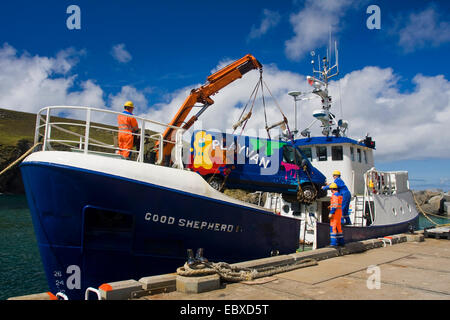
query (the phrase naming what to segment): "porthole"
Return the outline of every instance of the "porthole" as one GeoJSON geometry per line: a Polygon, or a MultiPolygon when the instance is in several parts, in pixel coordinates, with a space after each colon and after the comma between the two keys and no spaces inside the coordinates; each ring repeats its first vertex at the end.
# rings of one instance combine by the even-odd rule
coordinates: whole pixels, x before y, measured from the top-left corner
{"type": "Polygon", "coordinates": [[[412,213],[412,210],[408,202],[407,207],[410,213],[412,213]]]}
{"type": "Polygon", "coordinates": [[[395,208],[392,208],[392,210],[395,217],[397,214],[397,212],[395,208]]]}
{"type": "Polygon", "coordinates": [[[403,216],[405,212],[404,211],[403,206],[400,207],[400,212],[401,212],[403,216]]]}

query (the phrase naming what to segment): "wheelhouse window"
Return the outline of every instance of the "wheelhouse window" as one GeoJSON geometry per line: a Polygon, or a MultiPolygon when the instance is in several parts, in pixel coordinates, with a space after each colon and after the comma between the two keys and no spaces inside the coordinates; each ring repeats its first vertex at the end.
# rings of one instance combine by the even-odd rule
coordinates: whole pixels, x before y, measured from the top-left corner
{"type": "Polygon", "coordinates": [[[343,147],[341,146],[332,146],[331,149],[332,156],[332,160],[335,161],[343,160],[343,147]]]}
{"type": "Polygon", "coordinates": [[[284,145],[283,148],[283,161],[292,164],[301,165],[302,160],[303,158],[299,151],[290,146],[284,145]]]}
{"type": "Polygon", "coordinates": [[[366,165],[368,163],[367,154],[366,150],[363,150],[363,154],[365,163],[366,165]]]}
{"type": "Polygon", "coordinates": [[[327,161],[327,147],[325,146],[318,146],[320,147],[316,147],[316,151],[318,159],[318,161],[327,161]]]}
{"type": "Polygon", "coordinates": [[[352,147],[350,147],[351,160],[354,161],[355,161],[355,159],[354,148],[352,147]]]}
{"type": "Polygon", "coordinates": [[[357,148],[358,162],[362,163],[360,162],[362,162],[361,155],[361,149],[357,148]]]}
{"type": "Polygon", "coordinates": [[[310,148],[301,148],[301,150],[305,156],[305,157],[309,159],[309,161],[312,161],[312,149],[310,148]]]}

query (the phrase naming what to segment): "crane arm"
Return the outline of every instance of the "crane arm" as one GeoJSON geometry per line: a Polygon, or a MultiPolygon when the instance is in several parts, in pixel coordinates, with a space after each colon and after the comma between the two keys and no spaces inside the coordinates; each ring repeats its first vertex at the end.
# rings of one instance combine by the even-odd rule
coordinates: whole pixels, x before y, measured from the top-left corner
{"type": "MultiPolygon", "coordinates": [[[[183,123],[196,103],[202,103],[203,105],[202,109],[195,115],[190,118],[183,126],[185,130],[189,129],[198,118],[208,107],[215,102],[209,97],[215,94],[221,89],[241,77],[248,72],[254,69],[258,69],[262,72],[262,66],[256,58],[249,54],[247,55],[216,72],[207,78],[207,83],[199,88],[193,89],[169,124],[171,126],[180,127],[183,123]]],[[[166,140],[174,141],[173,133],[174,129],[169,127],[163,132],[163,139],[166,140]]],[[[165,145],[163,151],[164,156],[170,155],[172,149],[174,145],[170,143],[165,145]]]]}

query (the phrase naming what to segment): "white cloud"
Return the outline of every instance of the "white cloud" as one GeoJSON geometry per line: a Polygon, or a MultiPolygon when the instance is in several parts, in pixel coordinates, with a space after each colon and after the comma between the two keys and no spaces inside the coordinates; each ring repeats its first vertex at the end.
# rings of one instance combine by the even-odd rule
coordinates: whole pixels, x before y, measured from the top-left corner
{"type": "MultiPolygon", "coordinates": [[[[441,75],[430,77],[419,74],[413,78],[414,91],[407,93],[402,93],[398,88],[399,77],[395,75],[391,68],[383,69],[376,67],[367,67],[361,70],[352,72],[340,79],[342,98],[343,96],[344,115],[350,123],[350,133],[357,136],[361,136],[368,132],[376,139],[377,143],[376,157],[381,160],[423,159],[433,157],[450,158],[450,150],[446,147],[448,139],[447,129],[450,118],[450,82],[441,75]]],[[[339,96],[339,90],[335,81],[332,92],[335,97],[339,96]]]]}
{"type": "Polygon", "coordinates": [[[132,60],[132,57],[130,53],[125,49],[125,44],[123,43],[121,43],[114,46],[113,47],[111,51],[111,55],[112,55],[114,59],[121,63],[127,63],[132,60]]]}
{"type": "Polygon", "coordinates": [[[264,9],[263,12],[263,16],[264,16],[259,27],[255,27],[253,24],[251,31],[249,35],[249,39],[259,38],[260,37],[268,32],[268,30],[276,26],[280,21],[281,17],[279,13],[277,12],[266,9],[264,9]]]}
{"type": "Polygon", "coordinates": [[[103,98],[103,91],[99,85],[95,84],[92,80],[88,80],[81,83],[82,90],[80,91],[71,92],[67,94],[66,102],[68,105],[81,106],[86,106],[100,108],[104,108],[105,104],[103,98]]]}
{"type": "Polygon", "coordinates": [[[288,58],[295,60],[301,59],[305,53],[327,44],[330,27],[334,36],[338,32],[341,25],[340,20],[353,3],[351,0],[307,0],[303,9],[297,13],[290,16],[290,22],[293,28],[295,35],[290,39],[285,42],[285,52],[288,58]]]}
{"type": "Polygon", "coordinates": [[[74,90],[75,81],[77,76],[70,74],[71,69],[75,66],[79,59],[84,53],[84,51],[78,51],[72,48],[61,51],[54,57],[33,56],[26,52],[20,55],[13,47],[6,43],[0,49],[0,107],[5,108],[13,108],[21,111],[32,112],[37,112],[40,108],[51,105],[88,105],[98,107],[104,107],[104,103],[102,97],[103,93],[102,89],[91,80],[80,82],[81,90],[74,90]]]}
{"type": "Polygon", "coordinates": [[[109,95],[109,104],[112,109],[116,111],[122,111],[124,103],[129,100],[133,101],[135,107],[133,112],[137,114],[145,112],[148,108],[148,102],[144,94],[132,86],[127,85],[122,87],[120,92],[114,95],[109,95]]]}
{"type": "Polygon", "coordinates": [[[444,43],[450,42],[450,22],[443,19],[441,15],[432,7],[430,7],[418,13],[411,13],[407,19],[398,18],[402,21],[403,27],[399,28],[398,33],[399,39],[398,44],[407,52],[411,52],[425,47],[429,45],[436,47],[444,43]]]}
{"type": "MultiPolygon", "coordinates": [[[[330,82],[330,90],[334,103],[332,111],[340,118],[340,107],[342,103],[344,119],[349,120],[349,136],[355,139],[363,138],[368,131],[377,142],[376,161],[433,158],[450,158],[450,149],[446,147],[448,143],[448,123],[450,123],[450,82],[444,75],[428,76],[417,74],[412,81],[412,89],[408,92],[402,92],[399,88],[399,83],[404,81],[390,68],[367,67],[346,74],[338,80],[330,82]]],[[[91,79],[80,83],[80,89],[74,90],[77,75],[71,73],[80,53],[72,49],[62,51],[54,57],[33,56],[27,53],[20,55],[11,45],[5,44],[0,49],[0,107],[30,112],[35,112],[45,105],[82,105],[121,111],[124,101],[131,100],[136,104],[135,113],[156,121],[169,122],[189,95],[190,91],[202,84],[195,84],[175,91],[166,98],[168,102],[150,105],[144,92],[132,86],[123,86],[119,92],[108,96],[107,103],[110,107],[106,107],[103,89],[91,79]]],[[[259,79],[259,72],[252,71],[226,87],[212,97],[215,103],[206,110],[194,128],[229,130],[238,119],[250,97],[251,92],[259,79]]],[[[311,90],[303,74],[280,70],[274,65],[265,65],[263,77],[275,98],[275,101],[265,89],[268,124],[272,124],[282,120],[282,116],[278,110],[277,103],[290,121],[290,128],[294,129],[294,101],[286,92],[297,90],[304,92],[311,90]]],[[[252,117],[248,122],[244,134],[265,136],[264,130],[265,118],[260,96],[255,103],[252,117]]],[[[298,103],[298,128],[305,128],[313,119],[312,112],[320,107],[320,98],[298,103]]],[[[320,129],[317,124],[313,129],[313,134],[320,135],[320,129]]],[[[218,70],[231,62],[223,61],[217,66],[218,70]]],[[[187,120],[200,109],[194,108],[187,120]]],[[[272,138],[278,132],[272,130],[272,138]]],[[[112,116],[111,123],[116,120],[112,116]]]]}
{"type": "MultiPolygon", "coordinates": [[[[356,139],[363,138],[368,132],[376,140],[377,146],[375,153],[376,161],[435,158],[450,158],[450,149],[445,147],[448,143],[448,123],[450,123],[450,82],[442,75],[431,77],[416,75],[412,81],[414,87],[411,92],[402,93],[399,88],[400,78],[391,68],[367,67],[347,74],[342,79],[330,82],[330,92],[334,101],[332,112],[340,117],[340,104],[342,104],[344,119],[349,120],[349,137],[356,139]]],[[[238,119],[259,77],[259,73],[253,70],[223,89],[213,97],[215,103],[207,109],[192,129],[229,130],[238,119]]],[[[275,65],[267,65],[264,70],[264,79],[282,110],[288,118],[291,131],[294,127],[294,101],[287,93],[292,90],[311,91],[304,76],[296,73],[279,70],[275,65]]],[[[190,86],[174,92],[169,102],[152,107],[146,115],[152,119],[168,123],[189,95],[190,90],[197,86],[190,86]]],[[[260,134],[265,138],[264,124],[265,120],[261,98],[255,102],[253,114],[246,127],[244,134],[251,135],[260,134]]],[[[319,98],[298,103],[298,128],[304,128],[314,120],[312,116],[313,111],[321,108],[319,98]]],[[[275,103],[265,89],[268,124],[273,124],[283,119],[275,103]]],[[[314,135],[321,135],[321,128],[316,124],[312,129],[314,135]]],[[[199,110],[195,107],[186,120],[199,110]]],[[[224,62],[218,65],[218,69],[228,63],[224,62]]],[[[275,136],[277,132],[273,130],[270,135],[275,136]]],[[[241,133],[239,128],[235,133],[241,133]]]]}

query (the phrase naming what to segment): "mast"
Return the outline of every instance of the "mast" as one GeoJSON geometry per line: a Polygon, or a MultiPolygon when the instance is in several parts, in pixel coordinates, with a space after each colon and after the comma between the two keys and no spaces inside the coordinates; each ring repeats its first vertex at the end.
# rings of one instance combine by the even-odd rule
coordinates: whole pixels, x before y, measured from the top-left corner
{"type": "MultiPolygon", "coordinates": [[[[325,57],[323,58],[321,64],[320,57],[318,60],[319,70],[316,70],[314,66],[314,57],[311,62],[313,67],[313,76],[307,76],[307,80],[310,85],[314,87],[312,93],[318,95],[322,100],[322,109],[314,111],[313,115],[316,119],[321,121],[322,133],[323,135],[328,136],[332,134],[336,136],[345,136],[345,132],[349,123],[341,119],[337,122],[335,115],[330,112],[332,104],[332,99],[329,93],[328,88],[330,79],[331,79],[339,74],[338,52],[336,40],[334,44],[335,58],[335,64],[330,67],[331,53],[331,29],[330,31],[330,47],[325,57]],[[333,129],[334,125],[338,128],[333,129]]],[[[307,128],[301,132],[302,136],[309,136],[310,132],[309,129],[315,121],[307,128]]]]}

